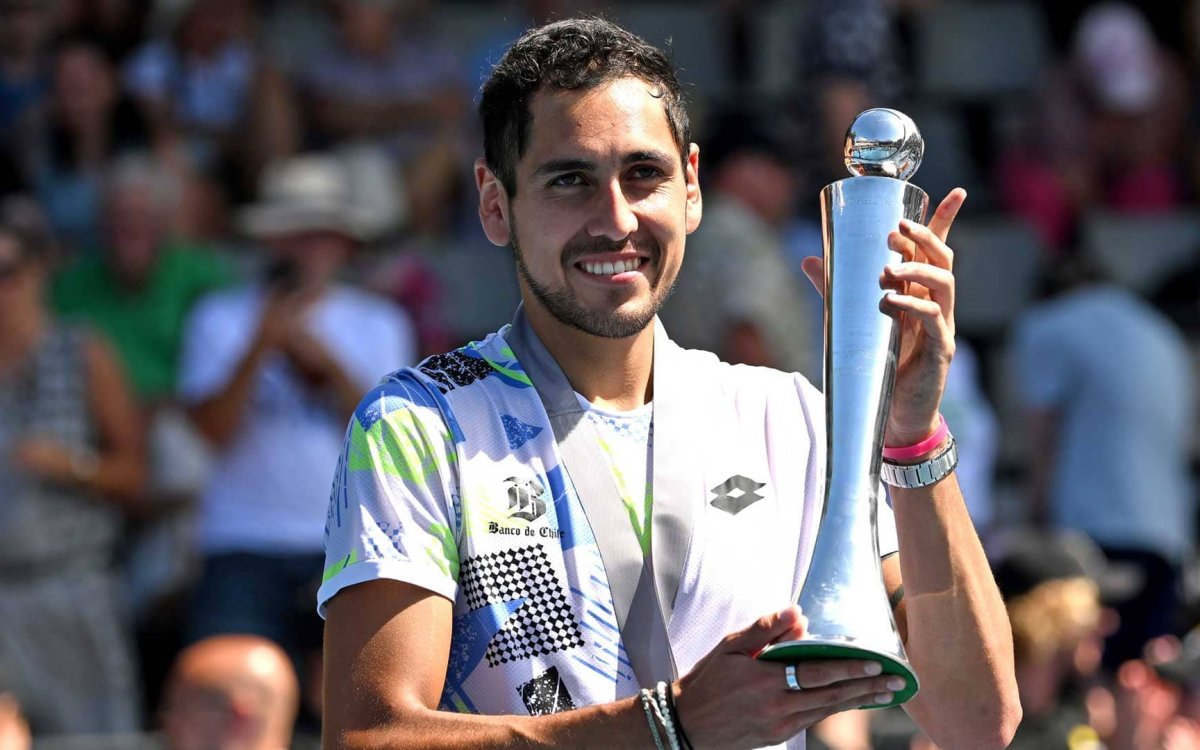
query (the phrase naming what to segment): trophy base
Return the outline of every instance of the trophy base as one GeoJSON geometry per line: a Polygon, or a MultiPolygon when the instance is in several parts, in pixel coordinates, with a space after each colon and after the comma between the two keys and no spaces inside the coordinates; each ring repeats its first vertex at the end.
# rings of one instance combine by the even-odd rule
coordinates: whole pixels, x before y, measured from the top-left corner
{"type": "Polygon", "coordinates": [[[841,642],[814,640],[800,640],[771,644],[757,656],[761,659],[789,663],[819,660],[857,660],[876,661],[882,664],[882,674],[888,675],[892,674],[902,676],[906,681],[906,688],[893,692],[893,700],[887,703],[865,705],[861,708],[875,709],[901,705],[915,696],[919,689],[917,677],[910,666],[905,662],[885,652],[841,642]]]}

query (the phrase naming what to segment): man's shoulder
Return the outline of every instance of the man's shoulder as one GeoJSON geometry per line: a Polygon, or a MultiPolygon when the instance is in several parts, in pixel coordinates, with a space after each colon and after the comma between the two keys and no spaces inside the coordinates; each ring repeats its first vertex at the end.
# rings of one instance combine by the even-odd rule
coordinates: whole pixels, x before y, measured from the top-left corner
{"type": "Polygon", "coordinates": [[[677,347],[675,356],[679,357],[682,370],[688,373],[689,377],[710,379],[727,391],[760,391],[771,392],[816,390],[802,374],[769,367],[743,364],[732,364],[718,358],[716,354],[706,350],[677,347]]]}

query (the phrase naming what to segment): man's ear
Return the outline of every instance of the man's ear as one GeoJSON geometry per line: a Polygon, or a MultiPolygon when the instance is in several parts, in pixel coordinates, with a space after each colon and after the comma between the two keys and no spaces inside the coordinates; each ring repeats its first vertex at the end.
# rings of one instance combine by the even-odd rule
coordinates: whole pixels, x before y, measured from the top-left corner
{"type": "Polygon", "coordinates": [[[509,201],[504,186],[487,165],[484,158],[476,158],[474,166],[475,176],[479,197],[479,216],[483,230],[489,241],[498,246],[508,246],[511,238],[510,222],[508,214],[509,201]]]}
{"type": "Polygon", "coordinates": [[[689,234],[695,231],[701,221],[703,205],[699,181],[699,146],[693,142],[689,147],[688,156],[685,164],[686,196],[685,216],[686,220],[686,232],[689,234]]]}

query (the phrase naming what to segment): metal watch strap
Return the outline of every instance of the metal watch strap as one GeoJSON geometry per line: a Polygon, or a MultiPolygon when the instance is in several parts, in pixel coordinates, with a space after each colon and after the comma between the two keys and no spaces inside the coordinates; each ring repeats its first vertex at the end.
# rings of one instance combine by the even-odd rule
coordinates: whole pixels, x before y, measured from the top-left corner
{"type": "Polygon", "coordinates": [[[910,465],[902,465],[883,460],[881,468],[881,478],[888,486],[903,488],[918,488],[931,485],[943,479],[956,468],[958,461],[958,451],[956,441],[951,436],[948,444],[940,453],[921,463],[910,465]]]}

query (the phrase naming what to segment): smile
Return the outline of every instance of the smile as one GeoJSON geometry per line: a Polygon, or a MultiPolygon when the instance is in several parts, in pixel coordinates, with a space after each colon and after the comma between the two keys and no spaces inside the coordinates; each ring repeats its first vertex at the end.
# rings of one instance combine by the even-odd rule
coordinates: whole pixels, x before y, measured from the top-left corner
{"type": "Polygon", "coordinates": [[[582,262],[578,265],[586,272],[595,275],[610,275],[634,271],[642,265],[643,259],[639,257],[635,257],[613,262],[582,262]]]}

